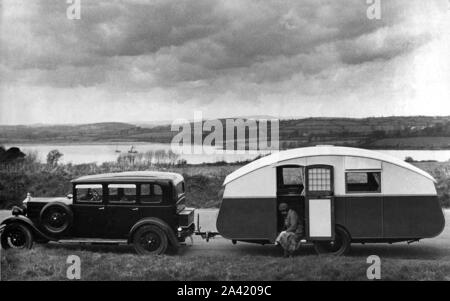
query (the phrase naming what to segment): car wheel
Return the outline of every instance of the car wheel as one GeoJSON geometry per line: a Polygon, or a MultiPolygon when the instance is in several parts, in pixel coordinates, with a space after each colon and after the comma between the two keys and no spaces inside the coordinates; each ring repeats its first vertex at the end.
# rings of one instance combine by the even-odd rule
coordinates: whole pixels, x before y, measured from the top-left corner
{"type": "Polygon", "coordinates": [[[344,229],[340,227],[335,227],[335,239],[332,241],[318,241],[314,242],[315,251],[319,254],[325,254],[338,256],[345,255],[350,250],[351,240],[350,236],[344,229]]]}
{"type": "Polygon", "coordinates": [[[167,236],[162,229],[156,226],[151,225],[147,226],[143,226],[138,229],[133,236],[133,244],[135,249],[138,254],[147,255],[157,255],[162,254],[167,251],[168,245],[168,241],[167,236]]]}
{"type": "Polygon", "coordinates": [[[7,225],[1,237],[1,244],[2,248],[7,249],[13,248],[16,249],[31,249],[33,244],[33,238],[32,234],[30,230],[27,226],[20,224],[14,223],[16,224],[11,224],[7,225]]]}
{"type": "Polygon", "coordinates": [[[64,203],[55,202],[47,204],[43,207],[40,213],[40,222],[43,228],[49,233],[55,235],[59,235],[65,232],[72,226],[73,220],[73,214],[71,209],[64,203]]]}

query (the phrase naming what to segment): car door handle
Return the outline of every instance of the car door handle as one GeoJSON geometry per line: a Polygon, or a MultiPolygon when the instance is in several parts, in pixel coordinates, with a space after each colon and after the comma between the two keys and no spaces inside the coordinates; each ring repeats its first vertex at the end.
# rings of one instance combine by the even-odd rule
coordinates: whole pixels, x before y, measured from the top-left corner
{"type": "Polygon", "coordinates": [[[140,209],[136,207],[131,209],[133,211],[138,211],[140,209]]]}
{"type": "Polygon", "coordinates": [[[104,210],[106,208],[104,207],[99,207],[98,210],[104,210]]]}

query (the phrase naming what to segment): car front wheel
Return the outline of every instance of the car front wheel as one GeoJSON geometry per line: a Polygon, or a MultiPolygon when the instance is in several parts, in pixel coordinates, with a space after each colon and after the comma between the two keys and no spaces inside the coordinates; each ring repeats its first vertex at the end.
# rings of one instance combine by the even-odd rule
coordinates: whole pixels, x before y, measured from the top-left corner
{"type": "Polygon", "coordinates": [[[33,238],[32,234],[30,230],[27,226],[20,224],[9,224],[5,229],[1,237],[1,244],[2,248],[7,249],[13,248],[18,249],[31,249],[33,244],[33,238]]]}
{"type": "Polygon", "coordinates": [[[141,227],[133,234],[133,244],[135,249],[138,254],[147,255],[157,255],[165,253],[168,247],[168,240],[167,236],[161,228],[151,225],[141,227]]]}

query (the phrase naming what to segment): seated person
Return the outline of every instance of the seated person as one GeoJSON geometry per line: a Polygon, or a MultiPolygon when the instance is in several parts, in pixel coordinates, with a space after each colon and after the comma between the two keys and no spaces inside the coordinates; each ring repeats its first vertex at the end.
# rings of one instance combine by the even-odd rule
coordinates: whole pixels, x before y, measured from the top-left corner
{"type": "Polygon", "coordinates": [[[290,256],[298,249],[300,245],[300,241],[303,236],[303,221],[299,217],[295,210],[289,208],[288,203],[280,203],[278,208],[281,214],[284,219],[284,230],[279,235],[276,240],[276,244],[279,244],[283,248],[285,257],[290,256]]]}
{"type": "Polygon", "coordinates": [[[79,197],[79,200],[84,201],[98,202],[101,201],[101,197],[99,193],[94,189],[88,188],[86,194],[79,197]]]}
{"type": "Polygon", "coordinates": [[[93,198],[93,194],[90,188],[88,188],[85,194],[79,196],[79,200],[85,201],[89,201],[93,198]]]}
{"type": "Polygon", "coordinates": [[[123,188],[119,188],[118,191],[117,201],[121,203],[125,203],[130,202],[128,198],[129,197],[125,195],[125,192],[123,188]]]}

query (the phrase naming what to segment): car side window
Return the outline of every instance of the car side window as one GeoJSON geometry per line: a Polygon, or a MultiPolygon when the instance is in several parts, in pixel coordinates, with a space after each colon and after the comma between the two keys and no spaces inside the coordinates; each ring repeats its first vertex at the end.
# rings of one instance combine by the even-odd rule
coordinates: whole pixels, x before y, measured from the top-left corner
{"type": "Polygon", "coordinates": [[[137,198],[137,189],[135,184],[109,184],[108,187],[109,203],[119,203],[128,204],[135,203],[137,198]]]}
{"type": "Polygon", "coordinates": [[[103,189],[101,184],[78,184],[75,186],[75,190],[76,198],[77,202],[86,203],[101,203],[103,200],[103,189]]]}
{"type": "Polygon", "coordinates": [[[176,185],[176,189],[178,197],[178,198],[184,194],[185,192],[185,185],[183,181],[181,182],[176,185]]]}
{"type": "Polygon", "coordinates": [[[157,184],[152,184],[148,183],[150,184],[141,184],[140,191],[140,199],[142,203],[158,203],[162,202],[163,198],[163,189],[161,185],[157,184]]]}

